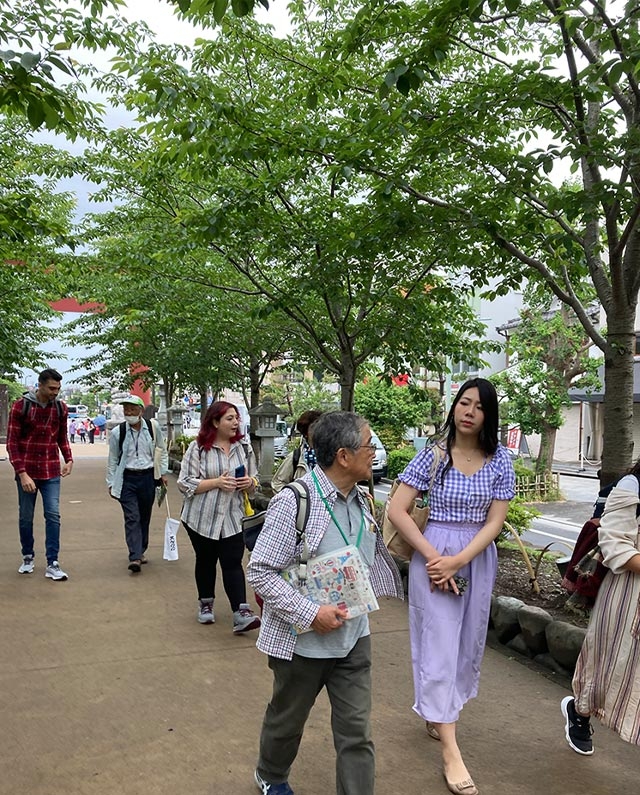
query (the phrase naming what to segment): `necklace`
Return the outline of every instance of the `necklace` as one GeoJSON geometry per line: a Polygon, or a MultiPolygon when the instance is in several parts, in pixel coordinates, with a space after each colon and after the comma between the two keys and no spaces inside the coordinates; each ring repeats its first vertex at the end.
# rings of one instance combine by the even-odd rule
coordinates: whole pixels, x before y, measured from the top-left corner
{"type": "Polygon", "coordinates": [[[478,452],[477,450],[473,450],[471,454],[471,455],[468,456],[460,450],[457,451],[465,458],[467,462],[471,462],[472,459],[476,452],[478,452]]]}

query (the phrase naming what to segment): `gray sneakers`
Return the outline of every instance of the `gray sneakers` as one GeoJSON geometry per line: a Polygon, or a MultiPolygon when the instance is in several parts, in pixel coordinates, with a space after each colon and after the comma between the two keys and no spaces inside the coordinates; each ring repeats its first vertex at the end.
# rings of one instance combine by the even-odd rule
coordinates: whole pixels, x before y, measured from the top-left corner
{"type": "Polygon", "coordinates": [[[56,581],[64,581],[68,579],[68,575],[60,568],[58,561],[54,561],[47,565],[45,572],[45,577],[49,578],[56,581]]]}
{"type": "Polygon", "coordinates": [[[213,606],[214,598],[205,598],[203,599],[199,599],[199,603],[197,619],[199,623],[206,624],[211,624],[215,623],[215,616],[213,610],[213,606]]]}
{"type": "Polygon", "coordinates": [[[17,573],[24,574],[28,574],[33,573],[34,569],[34,555],[27,555],[23,557],[23,562],[19,568],[17,573]]]}
{"type": "Polygon", "coordinates": [[[233,632],[236,634],[259,628],[261,624],[260,618],[254,614],[247,603],[240,603],[238,611],[233,612],[233,632]]]}

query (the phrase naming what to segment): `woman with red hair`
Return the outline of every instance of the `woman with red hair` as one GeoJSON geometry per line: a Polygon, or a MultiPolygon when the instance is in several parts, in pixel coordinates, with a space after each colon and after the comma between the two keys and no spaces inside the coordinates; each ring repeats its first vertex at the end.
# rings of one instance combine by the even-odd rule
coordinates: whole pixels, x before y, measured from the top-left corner
{"type": "Polygon", "coordinates": [[[246,601],[246,583],[242,564],[244,545],[242,532],[243,492],[253,493],[258,483],[256,462],[251,445],[242,441],[239,413],[234,405],[225,401],[216,401],[208,408],[197,437],[188,447],[181,464],[178,486],[185,497],[181,518],[195,551],[195,576],[199,602],[197,618],[200,623],[211,624],[215,622],[213,609],[217,568],[219,561],[225,591],[233,613],[233,630],[236,634],[259,628],[260,620],[252,611],[246,601]]]}

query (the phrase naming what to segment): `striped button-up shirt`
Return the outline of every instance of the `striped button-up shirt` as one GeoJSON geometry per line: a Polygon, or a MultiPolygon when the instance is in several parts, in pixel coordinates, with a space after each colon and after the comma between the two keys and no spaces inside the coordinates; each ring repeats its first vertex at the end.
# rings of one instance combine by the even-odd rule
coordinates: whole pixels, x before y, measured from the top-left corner
{"type": "MultiPolygon", "coordinates": [[[[247,580],[265,602],[262,625],[257,643],[257,648],[269,655],[290,660],[294,654],[297,637],[291,630],[293,624],[310,627],[320,607],[303,596],[281,577],[280,572],[296,562],[300,549],[296,547],[296,499],[292,489],[285,488],[273,497],[269,505],[264,525],[253,550],[247,571],[247,580]]],[[[376,528],[375,556],[368,574],[376,596],[391,596],[403,599],[404,595],[400,574],[385,546],[380,533],[376,528]]],[[[306,536],[310,554],[314,556],[332,519],[315,487],[310,473],[300,479],[308,485],[310,496],[310,511],[306,529],[306,536]]],[[[324,497],[332,510],[337,498],[336,487],[317,465],[314,471],[324,497]]],[[[367,522],[376,524],[367,499],[358,491],[358,497],[367,522]]]]}
{"type": "Polygon", "coordinates": [[[217,478],[228,471],[232,476],[237,466],[244,465],[248,476],[253,478],[257,472],[257,466],[251,445],[238,442],[232,444],[228,456],[221,448],[214,445],[207,451],[200,448],[196,440],[189,445],[182,461],[178,482],[178,487],[185,497],[181,518],[184,524],[197,533],[208,538],[217,539],[230,537],[242,531],[243,496],[241,491],[230,492],[219,489],[213,489],[197,494],[195,492],[201,480],[217,478]]]}

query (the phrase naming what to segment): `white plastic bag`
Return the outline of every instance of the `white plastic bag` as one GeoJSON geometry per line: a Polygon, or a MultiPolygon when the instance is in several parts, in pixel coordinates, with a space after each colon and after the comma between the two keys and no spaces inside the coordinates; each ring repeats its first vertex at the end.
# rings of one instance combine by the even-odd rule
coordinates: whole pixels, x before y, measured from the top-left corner
{"type": "Polygon", "coordinates": [[[177,535],[180,525],[180,521],[171,518],[169,508],[168,499],[166,499],[167,513],[167,517],[165,521],[164,534],[164,545],[163,560],[174,561],[179,559],[177,540],[177,535]]]}

